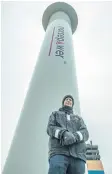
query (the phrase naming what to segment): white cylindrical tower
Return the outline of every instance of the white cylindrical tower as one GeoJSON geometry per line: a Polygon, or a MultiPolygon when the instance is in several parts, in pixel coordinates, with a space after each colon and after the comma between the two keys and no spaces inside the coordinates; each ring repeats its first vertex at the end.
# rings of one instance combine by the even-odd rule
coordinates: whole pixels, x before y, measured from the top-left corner
{"type": "Polygon", "coordinates": [[[62,2],[57,2],[50,5],[44,12],[42,22],[43,26],[46,31],[45,37],[40,51],[39,56],[30,84],[28,91],[17,127],[15,133],[3,171],[3,174],[43,174],[47,173],[48,167],[48,138],[46,130],[48,119],[52,111],[58,110],[62,105],[62,100],[65,95],[70,94],[74,97],[74,109],[76,114],[80,114],[80,109],[79,104],[77,84],[74,59],[74,53],[73,49],[72,36],[76,29],[78,21],[76,12],[71,6],[66,3],[62,2]]]}

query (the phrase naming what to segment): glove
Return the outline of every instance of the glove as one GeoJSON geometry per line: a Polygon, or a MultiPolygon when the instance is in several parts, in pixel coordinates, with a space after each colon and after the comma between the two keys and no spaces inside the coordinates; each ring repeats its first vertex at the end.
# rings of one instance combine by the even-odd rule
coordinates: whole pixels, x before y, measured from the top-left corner
{"type": "Polygon", "coordinates": [[[61,144],[64,145],[70,145],[74,143],[76,143],[76,139],[74,135],[70,132],[69,131],[65,131],[62,138],[61,144]]]}
{"type": "Polygon", "coordinates": [[[80,141],[80,137],[77,133],[73,133],[73,134],[75,138],[77,143],[81,142],[80,141]]]}

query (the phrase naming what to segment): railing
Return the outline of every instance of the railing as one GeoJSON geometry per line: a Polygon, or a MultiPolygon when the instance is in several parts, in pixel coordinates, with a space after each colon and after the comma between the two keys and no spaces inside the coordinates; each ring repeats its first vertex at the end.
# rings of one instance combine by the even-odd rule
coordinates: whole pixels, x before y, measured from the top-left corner
{"type": "Polygon", "coordinates": [[[92,145],[92,141],[91,140],[89,145],[88,143],[86,146],[86,159],[89,160],[100,160],[99,150],[98,149],[98,145],[92,145]]]}

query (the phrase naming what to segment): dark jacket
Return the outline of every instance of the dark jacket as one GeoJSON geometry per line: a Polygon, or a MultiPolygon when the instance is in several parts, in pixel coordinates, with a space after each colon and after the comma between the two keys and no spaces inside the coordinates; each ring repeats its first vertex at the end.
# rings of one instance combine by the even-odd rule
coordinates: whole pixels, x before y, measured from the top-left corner
{"type": "Polygon", "coordinates": [[[60,108],[59,111],[55,111],[50,115],[47,127],[47,133],[49,136],[49,158],[54,155],[57,154],[61,154],[69,156],[73,156],[73,157],[82,159],[82,160],[86,161],[86,146],[85,142],[88,140],[89,136],[89,134],[86,126],[82,118],[77,115],[74,115],[72,109],[69,113],[67,112],[62,108],[60,108]],[[71,132],[75,135],[78,132],[76,131],[80,132],[83,138],[83,140],[79,140],[78,142],[71,145],[62,146],[60,142],[60,137],[62,136],[58,136],[62,133],[67,130],[71,132]],[[58,134],[56,136],[56,130],[58,134]]]}

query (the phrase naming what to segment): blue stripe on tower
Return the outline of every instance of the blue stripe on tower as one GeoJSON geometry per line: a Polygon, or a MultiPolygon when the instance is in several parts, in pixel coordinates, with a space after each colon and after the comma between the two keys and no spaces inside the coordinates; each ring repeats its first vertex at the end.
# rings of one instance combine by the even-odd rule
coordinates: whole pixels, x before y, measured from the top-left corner
{"type": "Polygon", "coordinates": [[[90,170],[89,169],[88,174],[104,174],[104,171],[102,170],[90,170]]]}

